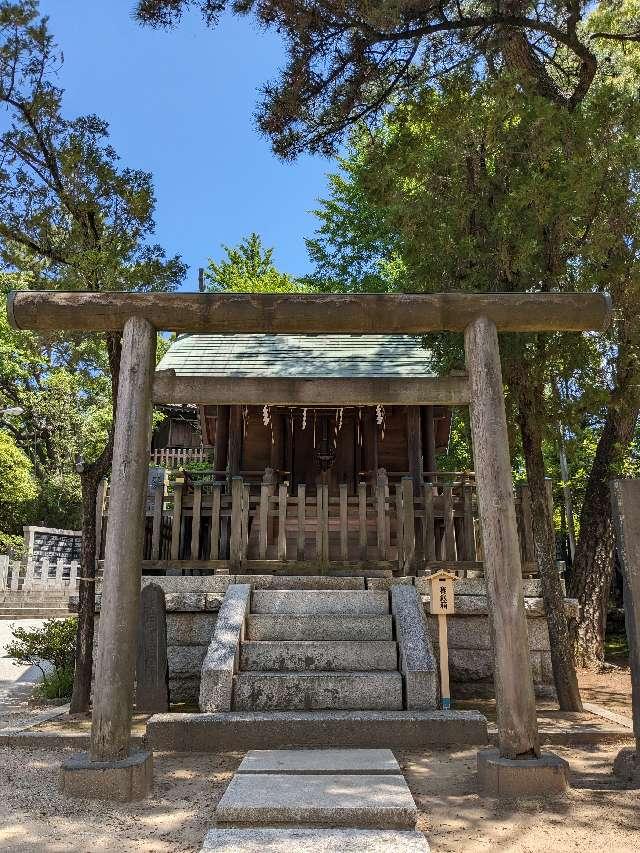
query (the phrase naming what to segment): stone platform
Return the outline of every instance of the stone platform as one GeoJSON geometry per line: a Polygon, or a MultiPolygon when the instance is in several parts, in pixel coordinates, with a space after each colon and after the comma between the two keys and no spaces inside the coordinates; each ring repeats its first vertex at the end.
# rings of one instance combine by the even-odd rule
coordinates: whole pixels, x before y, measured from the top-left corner
{"type": "Polygon", "coordinates": [[[484,746],[488,743],[487,719],[477,711],[455,711],[288,711],[208,713],[175,713],[154,715],[147,723],[147,743],[154,751],[172,751],[221,752],[238,749],[355,747],[412,748],[472,745],[484,746]]]}

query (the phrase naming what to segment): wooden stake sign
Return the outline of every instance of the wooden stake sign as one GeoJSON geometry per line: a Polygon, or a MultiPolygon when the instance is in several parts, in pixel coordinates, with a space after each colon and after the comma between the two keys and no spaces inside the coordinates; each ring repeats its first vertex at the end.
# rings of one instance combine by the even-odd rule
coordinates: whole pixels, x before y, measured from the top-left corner
{"type": "Polygon", "coordinates": [[[441,698],[443,710],[449,710],[451,705],[449,679],[447,620],[447,615],[455,613],[453,582],[457,579],[456,575],[443,571],[430,575],[431,587],[431,613],[438,616],[438,627],[441,683],[441,698]]]}

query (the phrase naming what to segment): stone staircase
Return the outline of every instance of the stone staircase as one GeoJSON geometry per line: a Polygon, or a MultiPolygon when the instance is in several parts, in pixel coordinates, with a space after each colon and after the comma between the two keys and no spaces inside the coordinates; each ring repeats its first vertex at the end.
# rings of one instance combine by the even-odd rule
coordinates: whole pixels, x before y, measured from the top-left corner
{"type": "Polygon", "coordinates": [[[244,638],[240,647],[239,670],[234,678],[233,709],[239,711],[314,710],[399,710],[403,708],[403,688],[388,592],[369,590],[268,590],[253,590],[244,638]]]}
{"type": "Polygon", "coordinates": [[[0,593],[0,619],[5,619],[64,618],[69,617],[69,593],[65,591],[50,590],[34,591],[7,591],[0,593]]]}
{"type": "MultiPolygon", "coordinates": [[[[147,741],[152,750],[211,751],[235,749],[357,747],[423,748],[453,744],[486,744],[487,720],[477,711],[438,711],[438,670],[420,593],[409,579],[291,575],[241,576],[227,586],[219,610],[205,655],[198,647],[200,713],[157,713],[147,722],[147,741]]],[[[212,614],[200,613],[202,621],[212,614]]]]}

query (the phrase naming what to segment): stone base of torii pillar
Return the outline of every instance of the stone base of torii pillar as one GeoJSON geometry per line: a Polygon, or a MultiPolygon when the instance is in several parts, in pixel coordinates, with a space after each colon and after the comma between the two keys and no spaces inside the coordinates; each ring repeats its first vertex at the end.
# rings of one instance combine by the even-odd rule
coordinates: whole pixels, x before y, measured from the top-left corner
{"type": "Polygon", "coordinates": [[[151,751],[132,752],[127,758],[119,760],[96,761],[86,752],[75,755],[63,762],[60,771],[60,789],[63,794],[73,797],[108,800],[124,802],[143,799],[150,794],[153,788],[153,757],[151,751]]]}

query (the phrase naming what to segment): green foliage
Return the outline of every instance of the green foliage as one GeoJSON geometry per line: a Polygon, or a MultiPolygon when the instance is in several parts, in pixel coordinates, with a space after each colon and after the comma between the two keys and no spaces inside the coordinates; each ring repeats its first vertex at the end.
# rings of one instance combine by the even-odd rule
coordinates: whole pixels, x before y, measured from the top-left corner
{"type": "Polygon", "coordinates": [[[55,670],[47,675],[34,689],[34,696],[41,699],[46,700],[67,699],[71,697],[73,688],[74,673],[72,668],[61,670],[55,670]]]}
{"type": "Polygon", "coordinates": [[[24,536],[16,534],[8,534],[0,530],[0,555],[8,555],[13,559],[20,559],[25,555],[24,536]]]}
{"type": "MultiPolygon", "coordinates": [[[[10,289],[171,290],[183,279],[186,269],[179,256],[167,258],[162,248],[153,242],[155,197],[150,173],[123,167],[109,140],[108,124],[95,115],[67,118],[56,76],[64,59],[34,1],[0,2],[0,108],[6,116],[0,140],[0,251],[2,296],[10,289]]],[[[106,473],[109,464],[108,437],[112,424],[112,371],[119,369],[117,335],[38,334],[12,331],[0,311],[0,408],[20,406],[24,413],[2,424],[29,458],[40,489],[29,520],[57,527],[78,528],[81,522],[81,482],[75,469],[77,457],[106,473]]]]}
{"type": "Polygon", "coordinates": [[[273,262],[273,248],[264,248],[260,236],[253,232],[249,237],[243,239],[237,247],[222,246],[226,256],[220,263],[210,259],[204,277],[210,282],[209,290],[216,292],[290,293],[303,291],[305,287],[290,275],[278,271],[273,262]]]}
{"type": "Polygon", "coordinates": [[[13,640],[6,647],[5,655],[23,665],[37,666],[43,674],[43,694],[49,698],[59,698],[70,695],[73,682],[74,659],[77,621],[74,617],[62,620],[49,619],[41,627],[33,628],[12,627],[13,640]],[[44,666],[44,662],[50,662],[53,666],[53,674],[49,674],[44,666]]]}
{"type": "MultiPolygon", "coordinates": [[[[640,294],[637,246],[640,233],[640,209],[637,178],[640,167],[640,101],[628,86],[630,67],[618,56],[620,77],[597,78],[588,97],[573,111],[567,111],[541,97],[518,90],[507,77],[480,80],[464,72],[448,76],[439,87],[426,87],[411,100],[394,108],[378,133],[358,132],[331,185],[331,196],[319,206],[319,228],[308,244],[316,270],[309,282],[324,290],[467,291],[589,291],[605,289],[612,292],[619,319],[604,335],[501,335],[501,344],[515,473],[524,477],[515,411],[518,403],[508,391],[522,383],[539,383],[545,388],[542,417],[550,473],[557,469],[558,424],[564,424],[578,509],[582,499],[602,424],[611,406],[632,405],[640,380],[640,294]],[[625,394],[616,391],[616,381],[625,376],[625,394]],[[558,400],[556,386],[567,390],[558,400]]],[[[431,335],[425,341],[434,350],[442,373],[462,365],[463,354],[460,335],[431,335]]],[[[637,470],[637,456],[632,453],[613,458],[611,470],[637,470]]],[[[461,456],[454,429],[452,465],[461,456]]]]}
{"type": "Polygon", "coordinates": [[[461,68],[487,79],[508,69],[518,90],[537,96],[569,113],[584,101],[597,78],[611,79],[617,72],[609,57],[621,47],[633,50],[638,39],[640,15],[637,0],[580,0],[511,4],[450,0],[434,3],[399,0],[370,2],[279,0],[137,0],[137,17],[143,23],[166,27],[177,24],[186,10],[199,7],[208,26],[216,25],[227,8],[237,15],[254,14],[262,26],[274,29],[283,40],[288,54],[278,80],[265,85],[258,122],[280,156],[293,157],[304,151],[334,153],[348,129],[361,122],[375,130],[390,105],[411,100],[418,89],[435,81],[439,85],[461,68]]]}
{"type": "MultiPolygon", "coordinates": [[[[38,487],[33,472],[33,467],[28,457],[16,444],[12,437],[4,430],[0,428],[0,531],[4,534],[19,534],[23,525],[29,523],[29,514],[38,495],[38,487]]],[[[6,543],[10,544],[11,540],[6,543]]]]}

